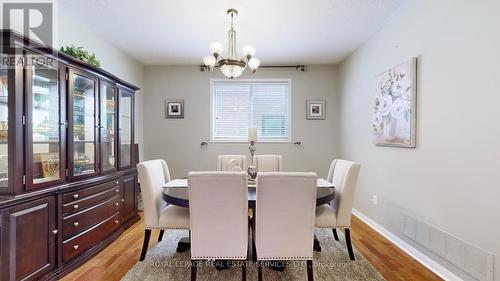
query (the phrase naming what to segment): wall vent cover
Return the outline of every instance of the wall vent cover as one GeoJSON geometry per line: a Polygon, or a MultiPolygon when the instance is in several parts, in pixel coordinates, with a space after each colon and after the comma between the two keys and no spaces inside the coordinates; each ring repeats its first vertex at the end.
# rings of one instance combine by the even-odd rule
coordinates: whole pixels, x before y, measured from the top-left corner
{"type": "Polygon", "coordinates": [[[459,268],[476,279],[482,281],[493,281],[494,271],[494,257],[493,255],[478,247],[455,237],[437,228],[408,215],[404,215],[404,219],[402,232],[405,236],[459,268]]]}

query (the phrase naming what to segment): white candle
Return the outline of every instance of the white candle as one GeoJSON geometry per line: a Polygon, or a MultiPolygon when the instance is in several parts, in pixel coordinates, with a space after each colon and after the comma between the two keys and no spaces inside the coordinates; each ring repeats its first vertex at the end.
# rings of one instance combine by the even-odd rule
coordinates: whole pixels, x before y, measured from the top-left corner
{"type": "Polygon", "coordinates": [[[249,128],[248,131],[248,140],[249,142],[253,141],[256,142],[257,140],[257,128],[253,127],[254,128],[249,128]]]}

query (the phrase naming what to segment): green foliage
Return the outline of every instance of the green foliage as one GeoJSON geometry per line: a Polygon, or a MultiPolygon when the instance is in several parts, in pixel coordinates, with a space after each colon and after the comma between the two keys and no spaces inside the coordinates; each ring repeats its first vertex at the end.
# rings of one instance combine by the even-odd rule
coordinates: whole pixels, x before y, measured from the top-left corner
{"type": "Polygon", "coordinates": [[[70,56],[89,64],[98,67],[102,66],[101,65],[99,60],[97,60],[94,53],[91,54],[87,51],[82,48],[84,47],[75,47],[74,45],[70,45],[70,46],[60,48],[60,51],[70,56]]]}

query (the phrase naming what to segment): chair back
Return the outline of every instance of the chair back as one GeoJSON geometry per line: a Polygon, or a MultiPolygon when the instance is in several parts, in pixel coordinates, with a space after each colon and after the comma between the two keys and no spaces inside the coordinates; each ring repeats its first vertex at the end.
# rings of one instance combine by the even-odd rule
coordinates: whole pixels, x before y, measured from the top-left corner
{"type": "Polygon", "coordinates": [[[255,240],[258,260],[313,260],[313,248],[316,196],[316,183],[317,175],[313,173],[262,173],[257,176],[255,235],[255,240]]]}
{"type": "Polygon", "coordinates": [[[339,159],[333,160],[329,170],[328,181],[332,182],[336,191],[335,198],[332,204],[336,211],[336,219],[337,225],[348,227],[351,225],[351,216],[355,191],[359,174],[360,164],[355,162],[339,159]]]}
{"type": "Polygon", "coordinates": [[[282,155],[255,155],[253,159],[254,159],[254,164],[257,170],[257,172],[281,172],[283,171],[282,166],[282,155]]]}
{"type": "Polygon", "coordinates": [[[170,173],[166,162],[162,159],[156,159],[142,162],[137,164],[138,175],[140,183],[140,187],[142,196],[144,211],[144,223],[146,228],[151,228],[158,227],[159,217],[159,212],[167,206],[162,197],[162,187],[166,182],[170,181],[170,173]]]}
{"type": "Polygon", "coordinates": [[[246,155],[218,155],[217,160],[217,171],[247,171],[248,164],[247,163],[247,159],[246,155]]]}
{"type": "Polygon", "coordinates": [[[216,259],[243,260],[247,259],[248,239],[248,193],[246,172],[189,172],[188,177],[189,207],[190,211],[191,246],[191,260],[212,260],[216,259]]]}

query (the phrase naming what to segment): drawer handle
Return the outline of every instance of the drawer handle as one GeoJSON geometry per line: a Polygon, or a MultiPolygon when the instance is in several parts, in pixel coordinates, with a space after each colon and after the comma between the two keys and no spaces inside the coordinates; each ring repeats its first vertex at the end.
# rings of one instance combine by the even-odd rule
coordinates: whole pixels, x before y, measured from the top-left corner
{"type": "Polygon", "coordinates": [[[74,194],[73,197],[74,198],[76,199],[80,196],[78,194],[74,194]]]}
{"type": "Polygon", "coordinates": [[[121,202],[125,202],[125,198],[124,200],[122,197],[121,202]]]}
{"type": "Polygon", "coordinates": [[[115,192],[118,193],[119,191],[119,189],[115,189],[115,192]]]}
{"type": "Polygon", "coordinates": [[[117,206],[119,206],[119,203],[117,202],[114,204],[117,206]]]}
{"type": "Polygon", "coordinates": [[[79,226],[79,222],[75,222],[72,224],[76,227],[79,226]]]}
{"type": "Polygon", "coordinates": [[[77,205],[76,203],[73,207],[74,209],[78,209],[79,207],[78,203],[77,205]]]}
{"type": "Polygon", "coordinates": [[[53,234],[57,234],[58,232],[58,230],[56,229],[52,231],[53,234]]]}
{"type": "Polygon", "coordinates": [[[119,184],[119,181],[118,180],[113,183],[118,184],[119,184]]]}
{"type": "Polygon", "coordinates": [[[119,223],[119,220],[116,220],[114,221],[116,225],[117,224],[119,223]]]}
{"type": "Polygon", "coordinates": [[[77,250],[79,247],[79,245],[75,245],[71,247],[73,247],[73,249],[77,250]]]}

